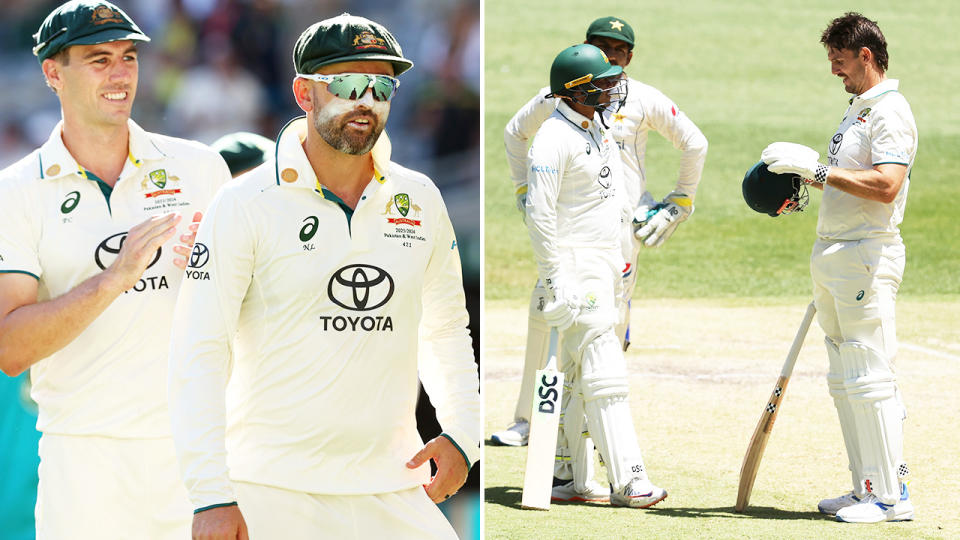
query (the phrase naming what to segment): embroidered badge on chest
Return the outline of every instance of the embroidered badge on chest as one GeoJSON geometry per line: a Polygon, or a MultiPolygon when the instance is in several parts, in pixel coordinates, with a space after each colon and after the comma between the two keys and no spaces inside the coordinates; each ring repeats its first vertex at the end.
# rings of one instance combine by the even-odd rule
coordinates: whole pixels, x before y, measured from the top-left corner
{"type": "Polygon", "coordinates": [[[421,218],[424,210],[406,193],[397,193],[387,203],[382,214],[389,217],[385,218],[389,228],[384,233],[384,238],[401,239],[403,247],[413,247],[412,240],[423,242],[427,239],[421,233],[422,222],[421,218]]]}
{"type": "Polygon", "coordinates": [[[145,201],[144,211],[150,211],[160,209],[170,209],[189,205],[189,202],[180,200],[182,192],[179,186],[180,180],[178,176],[170,174],[164,169],[156,169],[146,174],[140,183],[140,190],[144,196],[145,201]]]}

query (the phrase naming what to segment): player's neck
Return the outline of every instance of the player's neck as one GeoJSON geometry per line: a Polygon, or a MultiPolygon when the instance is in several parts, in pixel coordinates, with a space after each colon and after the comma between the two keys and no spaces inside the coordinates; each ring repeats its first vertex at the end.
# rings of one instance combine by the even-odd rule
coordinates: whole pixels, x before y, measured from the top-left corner
{"type": "Polygon", "coordinates": [[[857,95],[860,95],[866,92],[885,81],[886,79],[885,73],[874,69],[868,69],[865,74],[861,90],[857,95]]]}
{"type": "Polygon", "coordinates": [[[81,126],[64,118],[61,134],[62,140],[67,150],[80,166],[91,172],[110,186],[114,186],[122,171],[129,154],[129,130],[126,124],[114,126],[81,126]]]}
{"type": "Polygon", "coordinates": [[[595,120],[595,114],[596,110],[594,107],[581,104],[571,101],[567,101],[567,105],[575,112],[579,114],[585,118],[591,121],[595,120]]]}
{"type": "Polygon", "coordinates": [[[370,152],[360,155],[346,154],[332,147],[324,141],[315,133],[309,133],[303,144],[306,155],[320,183],[340,198],[351,208],[355,208],[363,192],[373,176],[374,172],[373,158],[370,152]]]}

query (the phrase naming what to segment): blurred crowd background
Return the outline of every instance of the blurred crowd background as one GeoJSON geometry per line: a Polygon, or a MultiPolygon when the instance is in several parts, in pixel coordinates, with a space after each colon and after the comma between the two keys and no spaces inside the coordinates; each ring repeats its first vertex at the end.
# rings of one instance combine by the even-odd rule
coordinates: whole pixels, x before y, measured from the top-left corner
{"type": "MultiPolygon", "coordinates": [[[[387,128],[393,147],[393,161],[429,175],[442,191],[458,237],[475,351],[479,351],[480,256],[481,234],[480,183],[480,111],[481,33],[479,0],[111,0],[130,15],[152,41],[139,46],[140,79],[132,118],[146,130],[211,143],[228,132],[251,131],[272,139],[289,119],[302,114],[290,92],[293,77],[292,48],[299,34],[312,23],[347,11],[383,23],[394,35],[416,67],[401,76],[401,87],[393,102],[387,128]]],[[[42,145],[60,118],[59,104],[53,93],[46,87],[36,58],[32,55],[33,37],[43,19],[62,0],[4,0],[0,28],[0,170],[42,145]]],[[[442,505],[464,538],[479,537],[479,467],[474,468],[464,494],[442,505]]],[[[428,404],[422,402],[421,431],[429,438],[439,433],[428,404]]]]}

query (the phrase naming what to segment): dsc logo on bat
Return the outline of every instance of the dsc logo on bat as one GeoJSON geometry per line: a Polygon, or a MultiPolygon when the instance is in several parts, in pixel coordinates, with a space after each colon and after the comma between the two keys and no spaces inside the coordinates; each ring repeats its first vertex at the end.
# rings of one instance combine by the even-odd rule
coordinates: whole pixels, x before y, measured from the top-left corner
{"type": "Polygon", "coordinates": [[[537,392],[540,401],[538,405],[538,412],[549,414],[554,414],[556,410],[556,406],[559,399],[559,393],[557,389],[560,379],[554,374],[543,373],[537,392]],[[548,376],[553,376],[549,380],[548,376]]]}

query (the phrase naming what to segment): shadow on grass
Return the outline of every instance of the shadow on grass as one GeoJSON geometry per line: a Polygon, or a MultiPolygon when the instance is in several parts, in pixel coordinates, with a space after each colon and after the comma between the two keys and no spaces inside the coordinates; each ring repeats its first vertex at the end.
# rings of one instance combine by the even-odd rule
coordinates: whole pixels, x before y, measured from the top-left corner
{"type": "MultiPolygon", "coordinates": [[[[497,486],[493,487],[487,487],[485,491],[485,502],[496,504],[513,509],[522,510],[521,506],[522,488],[514,486],[497,486]]],[[[607,506],[606,502],[599,503],[576,501],[572,502],[554,501],[550,505],[559,507],[577,505],[600,506],[607,506]]]]}
{"type": "Polygon", "coordinates": [[[834,518],[815,511],[793,511],[770,507],[761,507],[751,506],[741,513],[735,512],[733,506],[706,508],[692,507],[651,507],[643,511],[659,515],[674,517],[725,517],[739,519],[803,520],[833,520],[834,518]]]}
{"type": "MultiPolygon", "coordinates": [[[[814,511],[791,511],[770,507],[760,507],[752,506],[742,513],[735,512],[733,506],[707,508],[693,507],[655,507],[642,510],[643,512],[670,517],[705,517],[745,519],[792,520],[833,520],[833,518],[814,511]]],[[[520,504],[522,492],[521,487],[511,486],[496,486],[485,488],[484,499],[486,503],[495,504],[512,509],[521,510],[520,504]]],[[[554,502],[550,505],[558,507],[577,505],[585,505],[601,508],[612,508],[606,503],[564,502],[554,502]]]]}

